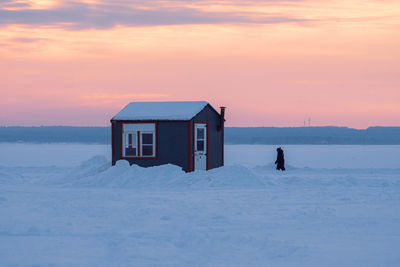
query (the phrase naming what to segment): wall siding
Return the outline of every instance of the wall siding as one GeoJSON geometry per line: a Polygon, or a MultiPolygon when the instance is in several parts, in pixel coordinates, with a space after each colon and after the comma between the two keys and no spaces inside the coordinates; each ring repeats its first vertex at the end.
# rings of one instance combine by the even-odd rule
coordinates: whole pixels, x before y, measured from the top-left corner
{"type": "Polygon", "coordinates": [[[223,130],[218,131],[218,127],[220,126],[220,115],[208,104],[204,109],[195,116],[192,121],[207,121],[209,129],[208,130],[209,134],[208,139],[209,137],[209,149],[208,153],[209,161],[209,169],[220,167],[223,165],[223,130]]]}
{"type": "MultiPolygon", "coordinates": [[[[188,152],[187,148],[188,142],[188,134],[187,121],[157,121],[157,134],[156,159],[127,159],[130,164],[136,164],[143,167],[157,166],[170,163],[182,167],[183,170],[188,171],[188,152]]],[[[114,121],[114,147],[112,155],[113,155],[113,164],[120,159],[121,151],[121,131],[122,123],[118,121],[114,121]]]]}

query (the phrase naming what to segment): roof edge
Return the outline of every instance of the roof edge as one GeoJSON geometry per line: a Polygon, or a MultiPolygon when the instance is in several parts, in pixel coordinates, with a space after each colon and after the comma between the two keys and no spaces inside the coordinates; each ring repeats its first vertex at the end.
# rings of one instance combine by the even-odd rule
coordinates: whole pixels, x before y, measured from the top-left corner
{"type": "Polygon", "coordinates": [[[218,116],[220,116],[220,112],[219,114],[211,104],[207,102],[207,105],[206,105],[196,114],[191,118],[191,120],[204,110],[207,106],[211,106],[210,107],[218,116]]]}

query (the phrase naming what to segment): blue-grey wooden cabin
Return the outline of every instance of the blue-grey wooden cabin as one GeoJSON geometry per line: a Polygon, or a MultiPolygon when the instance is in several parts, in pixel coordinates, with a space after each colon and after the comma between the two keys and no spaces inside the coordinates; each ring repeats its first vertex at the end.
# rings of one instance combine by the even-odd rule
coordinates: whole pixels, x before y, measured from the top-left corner
{"type": "Polygon", "coordinates": [[[204,101],[188,101],[186,102],[131,102],[111,119],[112,130],[112,164],[115,165],[116,161],[122,159],[128,160],[132,164],[136,164],[143,167],[155,166],[165,164],[172,164],[180,166],[184,171],[189,172],[196,170],[207,170],[224,165],[224,134],[225,108],[221,107],[220,114],[208,103],[204,101]]]}

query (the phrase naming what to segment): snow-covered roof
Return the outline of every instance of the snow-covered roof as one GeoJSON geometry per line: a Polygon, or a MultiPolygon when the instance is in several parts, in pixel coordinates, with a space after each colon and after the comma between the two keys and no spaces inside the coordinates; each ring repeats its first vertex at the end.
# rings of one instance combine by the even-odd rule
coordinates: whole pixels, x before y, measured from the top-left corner
{"type": "Polygon", "coordinates": [[[113,120],[190,120],[202,110],[208,103],[204,101],[186,101],[182,102],[132,102],[130,103],[118,113],[113,117],[113,120]]]}

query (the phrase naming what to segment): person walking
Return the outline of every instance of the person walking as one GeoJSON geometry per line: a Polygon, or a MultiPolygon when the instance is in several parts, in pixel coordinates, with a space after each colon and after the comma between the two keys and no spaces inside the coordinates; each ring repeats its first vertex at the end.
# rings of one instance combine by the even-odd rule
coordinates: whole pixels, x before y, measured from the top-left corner
{"type": "Polygon", "coordinates": [[[280,147],[276,149],[277,151],[277,158],[275,162],[276,165],[277,163],[277,167],[276,169],[278,170],[285,171],[284,162],[284,153],[281,147],[280,147]]]}

